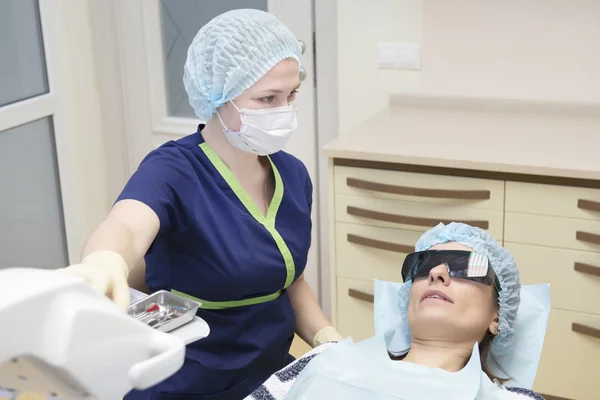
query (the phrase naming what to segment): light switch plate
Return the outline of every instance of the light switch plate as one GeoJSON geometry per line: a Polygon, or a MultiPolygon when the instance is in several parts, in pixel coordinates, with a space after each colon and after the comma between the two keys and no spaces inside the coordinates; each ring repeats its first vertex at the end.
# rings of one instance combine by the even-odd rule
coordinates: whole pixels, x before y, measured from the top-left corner
{"type": "Polygon", "coordinates": [[[420,70],[420,46],[417,44],[393,43],[378,43],[378,66],[381,68],[389,68],[409,70],[420,70]]]}

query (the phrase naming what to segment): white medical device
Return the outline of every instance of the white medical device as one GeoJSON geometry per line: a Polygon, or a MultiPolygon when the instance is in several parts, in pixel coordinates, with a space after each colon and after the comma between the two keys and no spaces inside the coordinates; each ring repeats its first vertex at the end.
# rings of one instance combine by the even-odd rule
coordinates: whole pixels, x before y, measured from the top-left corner
{"type": "Polygon", "coordinates": [[[36,269],[15,268],[0,271],[0,387],[13,389],[17,391],[31,391],[62,399],[84,399],[113,400],[120,399],[132,389],[146,389],[164,380],[179,370],[184,363],[185,344],[207,337],[209,331],[208,325],[198,317],[191,322],[169,333],[162,332],[149,326],[118,309],[109,299],[93,290],[93,288],[81,279],[52,271],[36,269]]]}

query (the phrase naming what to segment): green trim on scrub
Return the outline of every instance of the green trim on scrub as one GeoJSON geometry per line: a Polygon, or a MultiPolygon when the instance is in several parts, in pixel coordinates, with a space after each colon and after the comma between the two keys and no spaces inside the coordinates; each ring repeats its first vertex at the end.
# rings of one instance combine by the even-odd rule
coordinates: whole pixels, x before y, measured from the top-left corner
{"type": "MultiPolygon", "coordinates": [[[[272,236],[283,258],[286,269],[286,280],[283,289],[288,288],[293,282],[295,275],[295,266],[292,254],[280,233],[276,230],[275,225],[276,216],[282,201],[284,192],[283,182],[277,168],[269,156],[268,158],[272,168],[275,179],[275,191],[267,212],[266,217],[261,213],[257,206],[228,167],[225,164],[215,151],[205,142],[199,145],[199,146],[248,211],[272,236]]],[[[272,294],[236,301],[214,302],[202,300],[174,290],[172,290],[173,293],[193,300],[201,303],[200,308],[212,310],[238,307],[258,304],[274,300],[282,294],[282,289],[272,294]]]]}
{"type": "Polygon", "coordinates": [[[253,305],[268,302],[274,300],[279,297],[283,292],[283,290],[280,290],[274,293],[268,295],[251,298],[235,301],[213,302],[206,301],[186,294],[175,290],[171,290],[171,293],[175,294],[180,296],[200,303],[199,308],[203,309],[212,310],[217,310],[238,307],[253,305]]]}

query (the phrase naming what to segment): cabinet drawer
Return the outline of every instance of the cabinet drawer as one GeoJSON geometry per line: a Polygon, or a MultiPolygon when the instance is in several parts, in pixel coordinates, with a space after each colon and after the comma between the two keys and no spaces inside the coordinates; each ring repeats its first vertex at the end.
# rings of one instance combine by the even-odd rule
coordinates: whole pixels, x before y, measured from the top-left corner
{"type": "Polygon", "coordinates": [[[596,221],[572,219],[507,212],[506,215],[504,240],[507,242],[530,244],[552,247],[595,252],[600,252],[600,224],[596,221]]]}
{"type": "Polygon", "coordinates": [[[506,242],[504,246],[513,253],[518,264],[522,284],[536,284],[549,283],[551,287],[551,299],[553,308],[596,314],[600,314],[600,254],[595,253],[544,247],[506,242]]]}
{"type": "Polygon", "coordinates": [[[550,314],[547,332],[544,343],[542,355],[534,387],[537,392],[543,393],[554,396],[580,400],[597,400],[600,392],[600,381],[597,376],[600,369],[600,316],[553,309],[550,314]]]}
{"type": "Polygon", "coordinates": [[[600,189],[594,189],[560,186],[514,182],[506,182],[506,211],[552,216],[593,220],[600,221],[600,189]]]}
{"type": "Polygon", "coordinates": [[[361,341],[370,337],[374,336],[374,317],[373,304],[374,282],[344,278],[337,278],[337,327],[342,336],[346,337],[351,336],[354,342],[361,341]]]}
{"type": "Polygon", "coordinates": [[[336,227],[336,275],[342,277],[360,279],[372,281],[374,279],[402,282],[401,268],[406,254],[414,252],[414,246],[422,232],[400,230],[337,222],[336,227]]]}
{"type": "Polygon", "coordinates": [[[423,232],[427,230],[441,222],[463,222],[486,229],[500,242],[503,238],[503,211],[470,208],[455,206],[445,206],[432,204],[408,202],[396,200],[369,198],[337,194],[335,207],[336,221],[358,224],[386,227],[423,232]]]}
{"type": "Polygon", "coordinates": [[[503,210],[504,202],[504,181],[416,173],[363,168],[343,167],[335,167],[335,193],[375,198],[384,198],[423,203],[453,205],[498,210],[503,210]]]}

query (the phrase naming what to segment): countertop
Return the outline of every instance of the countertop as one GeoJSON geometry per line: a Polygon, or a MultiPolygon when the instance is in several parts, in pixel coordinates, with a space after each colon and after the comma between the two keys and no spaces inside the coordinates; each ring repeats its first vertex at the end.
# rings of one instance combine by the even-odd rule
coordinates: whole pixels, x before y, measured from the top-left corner
{"type": "Polygon", "coordinates": [[[560,177],[582,179],[600,180],[600,107],[578,107],[571,105],[542,106],[526,103],[485,104],[477,101],[464,102],[432,101],[421,98],[399,97],[392,101],[389,109],[374,116],[350,132],[343,134],[324,148],[324,153],[331,158],[374,161],[471,170],[560,177]]]}

